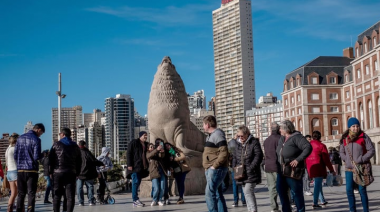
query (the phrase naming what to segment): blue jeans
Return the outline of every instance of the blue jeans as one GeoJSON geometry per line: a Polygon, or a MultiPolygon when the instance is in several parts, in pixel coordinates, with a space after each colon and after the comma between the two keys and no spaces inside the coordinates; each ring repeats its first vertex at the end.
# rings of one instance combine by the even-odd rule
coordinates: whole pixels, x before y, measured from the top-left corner
{"type": "Polygon", "coordinates": [[[44,201],[46,202],[48,201],[51,190],[52,189],[50,176],[44,176],[44,180],[45,179],[47,184],[46,186],[45,197],[44,201]]]}
{"type": "Polygon", "coordinates": [[[290,197],[287,195],[289,194],[288,190],[290,189],[291,191],[290,193],[294,192],[294,200],[297,208],[297,212],[305,212],[305,203],[303,193],[303,184],[302,179],[298,180],[283,176],[279,171],[277,178],[277,189],[280,199],[282,207],[282,211],[285,212],[292,212],[290,202],[290,197]]]}
{"type": "Polygon", "coordinates": [[[94,180],[87,180],[77,179],[76,186],[78,198],[79,203],[83,204],[84,202],[84,197],[83,186],[85,183],[85,185],[87,189],[87,193],[88,201],[89,203],[94,201],[94,180]]]}
{"type": "Polygon", "coordinates": [[[138,189],[141,183],[141,181],[142,179],[140,174],[138,173],[133,173],[131,174],[132,182],[132,197],[133,201],[135,201],[139,200],[138,193],[138,189]]]}
{"type": "Polygon", "coordinates": [[[207,169],[205,173],[207,183],[205,191],[206,202],[209,212],[227,212],[227,208],[225,199],[224,198],[221,185],[228,171],[228,167],[220,167],[216,169],[210,169],[212,168],[207,169]]]}
{"type": "Polygon", "coordinates": [[[323,190],[322,185],[323,181],[323,177],[315,177],[314,180],[314,186],[313,203],[314,205],[318,205],[318,198],[322,204],[326,202],[323,194],[323,190]]]}
{"type": "Polygon", "coordinates": [[[243,189],[241,185],[237,185],[236,180],[234,178],[234,172],[231,172],[233,186],[233,190],[234,202],[236,202],[236,204],[239,200],[239,189],[241,192],[241,201],[245,203],[246,202],[244,193],[243,189]]]}
{"type": "Polygon", "coordinates": [[[160,176],[160,178],[152,179],[152,184],[153,190],[152,188],[153,194],[153,201],[157,202],[163,200],[164,193],[165,195],[165,191],[167,180],[166,176],[160,167],[159,169],[158,169],[160,176]]]}
{"type": "MultiPolygon", "coordinates": [[[[346,191],[348,199],[350,211],[352,212],[356,212],[356,203],[355,196],[353,191],[354,189],[353,172],[346,171],[345,173],[346,179],[346,191]]],[[[369,210],[369,204],[368,197],[366,189],[367,188],[360,185],[359,186],[359,191],[363,208],[363,212],[368,212],[369,210]]]]}
{"type": "Polygon", "coordinates": [[[179,197],[183,199],[183,197],[185,189],[185,181],[187,172],[183,173],[183,172],[176,174],[175,172],[174,177],[177,185],[179,196],[179,197]]]}

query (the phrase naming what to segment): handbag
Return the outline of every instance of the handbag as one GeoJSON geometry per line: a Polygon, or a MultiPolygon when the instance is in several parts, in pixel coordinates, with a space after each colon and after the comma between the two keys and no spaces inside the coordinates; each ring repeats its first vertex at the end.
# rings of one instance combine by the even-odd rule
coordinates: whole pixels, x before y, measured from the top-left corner
{"type": "Polygon", "coordinates": [[[347,150],[349,154],[353,168],[353,179],[355,183],[364,187],[370,185],[374,180],[374,178],[372,172],[372,167],[370,162],[366,162],[362,164],[358,164],[354,162],[353,157],[348,147],[347,146],[347,150]]]}
{"type": "Polygon", "coordinates": [[[245,157],[244,157],[246,153],[246,146],[242,149],[241,162],[242,160],[242,165],[237,165],[239,166],[234,167],[234,179],[238,181],[242,181],[247,178],[244,162],[245,157]],[[245,153],[243,153],[244,151],[245,148],[245,153]]]}
{"type": "Polygon", "coordinates": [[[284,146],[284,143],[283,146],[280,151],[281,158],[281,162],[282,174],[283,176],[298,180],[299,180],[302,178],[305,171],[305,168],[299,165],[296,167],[292,167],[289,162],[287,163],[285,163],[282,155],[282,151],[284,146]]]}

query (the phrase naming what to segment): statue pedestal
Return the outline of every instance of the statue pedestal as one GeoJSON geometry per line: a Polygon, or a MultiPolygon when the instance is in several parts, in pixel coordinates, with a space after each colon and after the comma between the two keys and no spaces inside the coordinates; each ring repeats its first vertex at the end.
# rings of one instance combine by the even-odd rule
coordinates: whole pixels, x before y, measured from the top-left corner
{"type": "MultiPolygon", "coordinates": [[[[192,170],[186,175],[185,186],[185,195],[197,195],[204,194],[205,192],[206,181],[204,168],[198,167],[192,167],[192,170]]],[[[152,185],[152,183],[149,177],[142,179],[142,181],[140,187],[139,197],[151,197],[152,185]]],[[[172,189],[172,193],[177,195],[178,197],[178,192],[176,184],[174,179],[174,181],[172,189]]]]}

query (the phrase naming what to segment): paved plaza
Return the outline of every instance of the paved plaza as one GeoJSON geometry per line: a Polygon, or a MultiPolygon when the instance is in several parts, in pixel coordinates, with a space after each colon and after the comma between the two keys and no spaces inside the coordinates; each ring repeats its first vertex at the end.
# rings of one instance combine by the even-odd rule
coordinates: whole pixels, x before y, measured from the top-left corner
{"type": "MultiPolygon", "coordinates": [[[[204,195],[199,195],[185,196],[185,204],[181,205],[173,204],[165,206],[150,206],[151,198],[141,198],[141,200],[148,206],[140,208],[132,208],[131,192],[126,193],[120,193],[111,195],[116,199],[116,204],[112,205],[80,206],[75,206],[74,211],[79,212],[101,212],[110,211],[114,212],[123,211],[123,212],[130,211],[186,211],[203,212],[207,211],[204,195]]],[[[328,212],[334,212],[349,211],[347,198],[345,192],[345,187],[344,185],[340,187],[324,187],[324,192],[326,200],[329,202],[328,206],[321,210],[328,212]]],[[[371,212],[380,211],[380,177],[378,174],[375,178],[375,182],[368,187],[368,192],[370,208],[371,212]]],[[[259,212],[270,212],[271,210],[269,206],[268,191],[264,180],[262,184],[258,185],[256,189],[256,195],[259,212]]],[[[233,200],[232,187],[226,192],[225,196],[227,203],[228,210],[234,212],[246,212],[248,208],[241,206],[239,201],[239,207],[231,207],[233,200]]],[[[38,198],[36,204],[36,211],[39,212],[52,211],[52,205],[43,205],[43,198],[38,198]]],[[[306,204],[306,210],[310,211],[314,210],[311,208],[312,202],[312,196],[305,196],[306,204]]],[[[5,211],[6,205],[5,198],[0,201],[0,211],[5,211]]],[[[359,194],[356,194],[358,210],[358,212],[362,211],[359,194]]],[[[171,197],[172,203],[176,203],[177,197],[171,197]]]]}

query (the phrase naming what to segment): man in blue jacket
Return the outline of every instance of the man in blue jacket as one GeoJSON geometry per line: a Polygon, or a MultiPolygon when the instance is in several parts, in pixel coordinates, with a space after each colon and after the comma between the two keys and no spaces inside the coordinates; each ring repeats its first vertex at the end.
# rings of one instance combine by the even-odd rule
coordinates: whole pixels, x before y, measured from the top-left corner
{"type": "Polygon", "coordinates": [[[39,137],[45,132],[45,128],[43,124],[39,123],[34,125],[33,129],[22,135],[18,139],[15,147],[14,156],[17,166],[18,173],[17,174],[18,195],[17,200],[17,212],[23,211],[24,207],[24,202],[26,194],[28,194],[28,205],[27,212],[35,212],[35,199],[37,187],[38,177],[39,164],[38,162],[41,158],[41,140],[39,137]]]}

